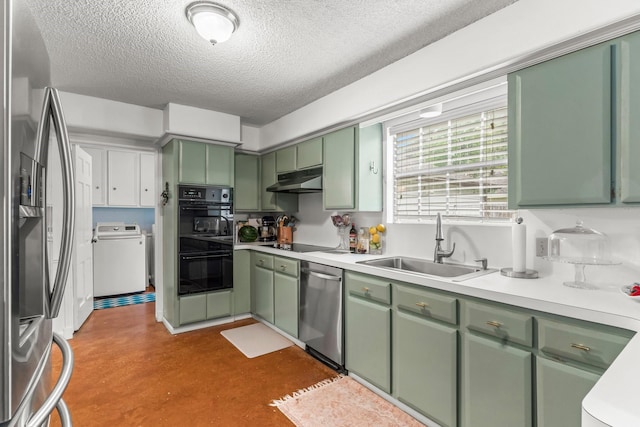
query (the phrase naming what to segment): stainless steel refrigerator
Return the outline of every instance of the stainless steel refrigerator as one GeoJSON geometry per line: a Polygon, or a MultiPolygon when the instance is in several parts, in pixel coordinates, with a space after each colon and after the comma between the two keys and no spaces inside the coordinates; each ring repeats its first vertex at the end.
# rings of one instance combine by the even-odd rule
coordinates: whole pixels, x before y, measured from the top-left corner
{"type": "Polygon", "coordinates": [[[73,173],[69,141],[60,103],[58,92],[50,87],[50,65],[45,43],[25,0],[4,0],[2,6],[2,39],[4,82],[2,87],[3,113],[0,119],[3,142],[0,157],[0,183],[3,193],[0,215],[0,271],[2,294],[0,304],[0,426],[40,426],[48,424],[50,414],[56,407],[64,425],[71,425],[70,415],[61,397],[71,376],[73,365],[73,354],[67,342],[52,332],[52,319],[58,316],[70,263],[74,224],[73,173]],[[47,226],[52,223],[45,193],[47,180],[52,179],[47,168],[50,150],[58,150],[61,161],[63,198],[61,242],[57,268],[50,272],[51,251],[47,242],[47,226]],[[51,359],[52,343],[56,343],[62,351],[63,367],[57,380],[52,379],[51,359]]]}

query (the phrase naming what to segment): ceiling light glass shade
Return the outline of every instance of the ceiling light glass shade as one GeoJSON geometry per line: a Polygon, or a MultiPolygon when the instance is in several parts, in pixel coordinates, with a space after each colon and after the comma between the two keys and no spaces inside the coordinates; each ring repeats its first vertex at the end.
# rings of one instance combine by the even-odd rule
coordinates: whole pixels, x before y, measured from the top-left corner
{"type": "Polygon", "coordinates": [[[213,44],[224,42],[229,39],[231,35],[239,26],[239,21],[236,15],[231,11],[213,3],[205,1],[193,3],[187,6],[186,13],[189,20],[194,26],[199,35],[213,44]]]}
{"type": "Polygon", "coordinates": [[[429,118],[436,117],[442,114],[443,109],[443,105],[440,103],[441,104],[436,104],[425,108],[421,110],[419,116],[423,118],[429,118]]]}

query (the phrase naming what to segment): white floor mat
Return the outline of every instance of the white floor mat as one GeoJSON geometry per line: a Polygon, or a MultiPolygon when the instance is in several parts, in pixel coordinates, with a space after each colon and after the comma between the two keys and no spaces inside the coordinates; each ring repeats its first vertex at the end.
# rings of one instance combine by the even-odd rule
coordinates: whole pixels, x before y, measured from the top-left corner
{"type": "Polygon", "coordinates": [[[276,351],[293,345],[293,343],[268,327],[260,323],[250,325],[221,331],[221,334],[247,357],[252,358],[276,351]]]}

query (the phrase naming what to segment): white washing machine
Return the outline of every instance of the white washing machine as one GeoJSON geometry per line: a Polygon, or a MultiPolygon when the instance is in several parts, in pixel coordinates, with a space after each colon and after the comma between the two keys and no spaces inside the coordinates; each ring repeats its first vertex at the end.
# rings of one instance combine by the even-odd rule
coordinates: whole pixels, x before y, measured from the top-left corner
{"type": "Polygon", "coordinates": [[[95,230],[93,251],[94,259],[94,297],[143,292],[146,288],[147,283],[146,270],[146,251],[145,247],[146,239],[137,224],[128,224],[117,222],[111,223],[98,223],[95,230]]]}

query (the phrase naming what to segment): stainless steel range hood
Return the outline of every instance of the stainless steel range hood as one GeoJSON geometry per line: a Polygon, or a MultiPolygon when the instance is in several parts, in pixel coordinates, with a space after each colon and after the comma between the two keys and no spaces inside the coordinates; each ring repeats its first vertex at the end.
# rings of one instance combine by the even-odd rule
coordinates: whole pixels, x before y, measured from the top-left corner
{"type": "Polygon", "coordinates": [[[310,193],[322,191],[322,167],[315,168],[280,174],[278,176],[278,182],[268,187],[266,190],[272,192],[295,193],[310,193]]]}

